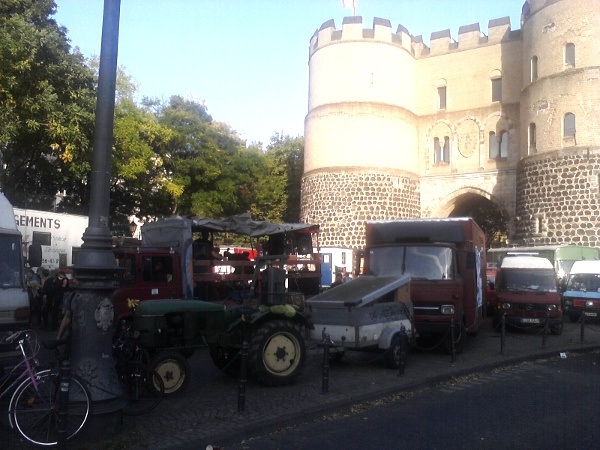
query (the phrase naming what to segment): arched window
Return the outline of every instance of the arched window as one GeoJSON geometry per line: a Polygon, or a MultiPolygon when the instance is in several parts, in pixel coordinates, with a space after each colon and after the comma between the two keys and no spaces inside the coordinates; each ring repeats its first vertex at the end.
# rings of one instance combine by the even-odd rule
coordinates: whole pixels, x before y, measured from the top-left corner
{"type": "Polygon", "coordinates": [[[532,82],[537,80],[538,78],[538,57],[536,56],[532,56],[530,64],[531,64],[530,71],[530,81],[532,82]]]}
{"type": "Polygon", "coordinates": [[[575,67],[575,45],[572,43],[567,43],[565,47],[565,65],[571,67],[575,67]]]}
{"type": "Polygon", "coordinates": [[[576,133],[576,126],[575,115],[571,113],[567,113],[564,117],[563,130],[563,136],[566,137],[574,137],[576,133]]]}
{"type": "Polygon", "coordinates": [[[434,138],[434,164],[448,163],[450,159],[450,140],[448,136],[444,137],[444,141],[443,148],[439,138],[434,138]]]}
{"type": "Polygon", "coordinates": [[[508,150],[508,132],[504,131],[501,131],[499,137],[497,137],[495,132],[489,132],[489,159],[506,159],[508,150]]]}

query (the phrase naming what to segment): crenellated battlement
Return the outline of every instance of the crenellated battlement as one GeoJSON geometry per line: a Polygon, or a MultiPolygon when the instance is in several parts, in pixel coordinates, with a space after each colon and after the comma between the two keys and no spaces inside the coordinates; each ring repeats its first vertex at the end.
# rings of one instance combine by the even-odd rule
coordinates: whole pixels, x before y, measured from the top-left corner
{"type": "Polygon", "coordinates": [[[521,38],[520,30],[511,31],[511,25],[509,16],[488,21],[488,35],[481,32],[479,23],[460,26],[458,34],[458,41],[453,39],[449,29],[433,32],[430,39],[430,48],[423,43],[422,36],[412,36],[404,26],[399,25],[394,33],[390,20],[374,17],[372,28],[363,28],[362,16],[353,16],[343,18],[342,28],[337,30],[333,19],[323,23],[319,29],[315,31],[310,41],[310,57],[318,49],[334,43],[363,41],[378,42],[399,46],[404,48],[416,58],[441,55],[457,51],[471,49],[492,44],[497,44],[504,41],[521,38]]]}

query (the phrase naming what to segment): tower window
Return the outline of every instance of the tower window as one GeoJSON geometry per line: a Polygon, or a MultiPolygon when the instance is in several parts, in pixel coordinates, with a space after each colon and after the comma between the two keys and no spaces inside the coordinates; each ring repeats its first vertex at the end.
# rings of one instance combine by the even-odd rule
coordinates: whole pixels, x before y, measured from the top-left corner
{"type": "Polygon", "coordinates": [[[447,96],[446,90],[446,86],[442,86],[437,88],[438,94],[438,109],[443,110],[447,109],[446,108],[446,94],[447,96]]]}
{"type": "Polygon", "coordinates": [[[574,137],[576,133],[576,126],[575,115],[571,113],[567,113],[564,117],[563,132],[563,136],[566,137],[574,137]]]}
{"type": "Polygon", "coordinates": [[[502,100],[502,78],[496,78],[491,80],[492,94],[492,102],[501,102],[502,100]]]}
{"type": "Polygon", "coordinates": [[[575,67],[575,45],[571,43],[567,43],[565,47],[565,64],[566,66],[575,67]]]}
{"type": "Polygon", "coordinates": [[[537,80],[538,78],[538,57],[534,55],[531,59],[530,77],[530,81],[532,82],[537,80]]]}
{"type": "Polygon", "coordinates": [[[529,128],[529,154],[533,154],[536,153],[536,127],[535,123],[530,123],[529,128]]]}

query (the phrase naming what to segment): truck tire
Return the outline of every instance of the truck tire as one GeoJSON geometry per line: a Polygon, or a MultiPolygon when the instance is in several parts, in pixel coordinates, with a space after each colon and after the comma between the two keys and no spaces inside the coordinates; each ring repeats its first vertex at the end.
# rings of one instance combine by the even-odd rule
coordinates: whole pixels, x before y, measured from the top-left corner
{"type": "Polygon", "coordinates": [[[240,358],[238,358],[240,351],[240,349],[223,347],[216,345],[210,345],[210,356],[216,367],[228,375],[234,377],[240,376],[240,358]]]}
{"type": "Polygon", "coordinates": [[[154,370],[160,375],[164,385],[164,398],[181,394],[185,389],[189,383],[191,371],[190,365],[186,358],[176,351],[165,351],[157,354],[151,361],[150,366],[154,370]]]}
{"type": "Polygon", "coordinates": [[[300,330],[293,322],[284,320],[273,320],[262,325],[253,335],[251,344],[249,348],[248,365],[250,371],[260,383],[270,386],[278,386],[290,384],[299,376],[305,363],[306,355],[306,346],[300,330]]]}

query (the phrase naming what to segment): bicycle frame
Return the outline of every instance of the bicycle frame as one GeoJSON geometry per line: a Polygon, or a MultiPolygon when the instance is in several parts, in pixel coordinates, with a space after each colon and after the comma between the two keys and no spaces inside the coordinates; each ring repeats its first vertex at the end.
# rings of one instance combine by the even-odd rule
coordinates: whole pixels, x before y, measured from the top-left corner
{"type": "MultiPolygon", "coordinates": [[[[30,378],[36,390],[37,390],[38,384],[35,375],[36,375],[35,366],[37,363],[32,364],[31,361],[34,361],[35,355],[29,357],[25,348],[25,341],[31,338],[30,334],[27,332],[19,332],[25,336],[22,336],[17,342],[17,349],[19,349],[23,358],[23,360],[16,365],[6,374],[1,377],[0,382],[0,389],[7,383],[14,374],[20,370],[20,372],[14,381],[13,381],[4,389],[0,391],[0,399],[10,393],[13,389],[21,384],[25,378],[30,378]]],[[[9,343],[13,341],[17,337],[15,336],[9,343]]]]}

